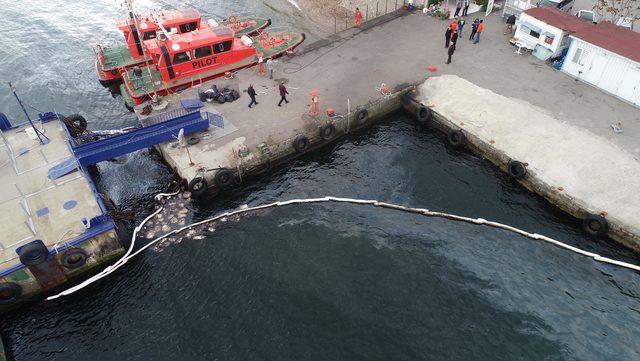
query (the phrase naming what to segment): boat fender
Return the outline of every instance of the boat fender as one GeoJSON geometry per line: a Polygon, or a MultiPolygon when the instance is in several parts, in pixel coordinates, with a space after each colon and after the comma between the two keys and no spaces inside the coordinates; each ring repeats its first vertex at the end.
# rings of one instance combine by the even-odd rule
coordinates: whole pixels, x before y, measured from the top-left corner
{"type": "Polygon", "coordinates": [[[227,92],[224,96],[224,97],[227,103],[228,101],[229,103],[234,101],[235,99],[232,93],[231,92],[227,92]]]}
{"type": "Polygon", "coordinates": [[[68,129],[72,137],[76,137],[81,134],[85,132],[87,127],[87,123],[86,119],[82,116],[77,114],[72,114],[64,119],[64,122],[68,129]]]}
{"type": "Polygon", "coordinates": [[[584,218],[582,223],[583,229],[586,233],[592,236],[603,236],[607,233],[608,229],[608,222],[603,216],[599,215],[595,215],[589,214],[584,218]]]}
{"type": "Polygon", "coordinates": [[[206,193],[208,188],[208,183],[204,177],[196,177],[189,182],[187,187],[189,192],[196,198],[200,197],[206,193]]]}
{"type": "Polygon", "coordinates": [[[525,177],[527,173],[527,170],[523,163],[515,160],[511,160],[508,164],[507,167],[507,171],[510,176],[515,179],[521,179],[525,177]]]}
{"type": "Polygon", "coordinates": [[[212,84],[211,89],[212,90],[217,93],[219,93],[219,90],[216,84],[212,84]]]}
{"type": "Polygon", "coordinates": [[[134,107],[130,105],[125,101],[124,104],[126,109],[130,112],[134,112],[134,107]]]}
{"type": "Polygon", "coordinates": [[[189,145],[195,145],[199,143],[200,142],[200,138],[196,136],[192,136],[188,138],[187,143],[189,145]]]}
{"type": "Polygon", "coordinates": [[[231,90],[233,91],[231,92],[234,98],[234,100],[236,100],[240,98],[240,95],[238,91],[234,89],[235,90],[231,90]]]}
{"type": "Polygon", "coordinates": [[[335,126],[333,124],[329,123],[324,125],[320,127],[320,135],[321,139],[326,141],[327,140],[331,139],[335,136],[336,130],[335,126]]]}
{"type": "Polygon", "coordinates": [[[466,142],[466,138],[464,134],[461,130],[455,129],[451,129],[448,133],[448,142],[451,146],[455,148],[459,148],[464,146],[466,142]]]}
{"type": "Polygon", "coordinates": [[[8,305],[12,304],[16,302],[21,298],[22,292],[22,288],[19,284],[12,282],[8,282],[0,284],[0,305],[8,305]]]}
{"type": "Polygon", "coordinates": [[[77,248],[73,248],[66,250],[61,257],[61,262],[64,267],[70,269],[75,269],[81,267],[86,264],[88,257],[87,253],[83,249],[77,248]]]}
{"type": "Polygon", "coordinates": [[[361,109],[356,112],[355,117],[356,120],[359,125],[364,124],[368,119],[368,111],[365,107],[365,109],[361,109]]]}
{"type": "Polygon", "coordinates": [[[430,119],[432,114],[431,109],[423,105],[422,105],[417,109],[416,114],[416,118],[418,123],[425,126],[430,119]]]}
{"type": "Polygon", "coordinates": [[[413,102],[417,102],[413,96],[414,95],[410,92],[407,92],[402,95],[402,101],[403,105],[407,106],[413,102]]]}
{"type": "Polygon", "coordinates": [[[301,153],[305,151],[308,148],[309,144],[309,140],[306,136],[302,135],[298,135],[294,140],[293,142],[293,146],[295,150],[297,153],[301,153]]]}
{"type": "Polygon", "coordinates": [[[232,185],[234,181],[234,173],[230,170],[226,168],[220,168],[216,173],[214,177],[214,185],[218,188],[224,189],[232,185]]]}
{"type": "Polygon", "coordinates": [[[218,99],[216,99],[219,104],[224,104],[226,101],[226,97],[224,95],[220,94],[217,98],[218,99]]]}
{"type": "Polygon", "coordinates": [[[20,248],[19,253],[19,258],[21,263],[27,266],[35,266],[43,263],[47,261],[49,252],[46,246],[42,242],[38,241],[34,241],[20,248]]]}

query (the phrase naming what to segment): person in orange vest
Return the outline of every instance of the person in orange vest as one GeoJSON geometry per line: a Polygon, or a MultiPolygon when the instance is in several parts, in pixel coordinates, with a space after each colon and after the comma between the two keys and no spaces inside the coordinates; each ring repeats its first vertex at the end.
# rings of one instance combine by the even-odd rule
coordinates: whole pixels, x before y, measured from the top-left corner
{"type": "Polygon", "coordinates": [[[479,43],[481,34],[484,29],[484,25],[483,20],[480,20],[476,31],[476,35],[474,43],[475,44],[479,43]]]}
{"type": "Polygon", "coordinates": [[[319,112],[318,108],[319,98],[317,93],[312,93],[312,97],[311,102],[312,102],[311,106],[311,110],[310,114],[316,116],[319,112]]]}
{"type": "Polygon", "coordinates": [[[362,22],[362,13],[359,8],[356,8],[355,15],[355,27],[360,27],[362,22]]]}
{"type": "Polygon", "coordinates": [[[258,71],[260,76],[264,75],[264,67],[263,63],[264,61],[263,56],[260,52],[258,55],[258,71]]]}

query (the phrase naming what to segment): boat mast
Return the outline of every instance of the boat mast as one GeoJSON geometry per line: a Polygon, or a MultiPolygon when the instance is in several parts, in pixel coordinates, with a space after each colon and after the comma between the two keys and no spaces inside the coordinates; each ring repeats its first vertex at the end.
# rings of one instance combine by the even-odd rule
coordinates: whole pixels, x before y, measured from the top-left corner
{"type": "MultiPolygon", "coordinates": [[[[140,47],[142,50],[142,54],[145,59],[147,56],[144,45],[143,40],[143,36],[140,31],[138,17],[134,9],[133,0],[125,0],[129,11],[129,15],[132,19],[140,42],[140,47]]],[[[149,82],[153,87],[153,80],[151,72],[149,66],[146,66],[147,71],[149,76],[149,82]]]]}
{"type": "Polygon", "coordinates": [[[48,137],[41,131],[36,127],[29,115],[21,100],[17,94],[16,91],[11,82],[8,82],[9,87],[14,96],[18,102],[24,113],[28,121],[28,122],[35,132],[41,144],[46,144],[50,141],[48,137]]]}

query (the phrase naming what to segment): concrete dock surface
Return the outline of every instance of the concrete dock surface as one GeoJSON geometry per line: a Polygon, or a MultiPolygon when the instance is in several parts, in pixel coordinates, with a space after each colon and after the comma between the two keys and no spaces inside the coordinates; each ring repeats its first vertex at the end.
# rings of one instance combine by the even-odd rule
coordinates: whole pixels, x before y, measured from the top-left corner
{"type": "MultiPolygon", "coordinates": [[[[634,205],[620,204],[620,213],[613,203],[631,203],[637,188],[631,178],[625,185],[608,183],[616,175],[621,183],[630,174],[636,174],[640,152],[640,110],[633,106],[588,85],[575,80],[530,55],[518,55],[503,34],[503,23],[498,13],[485,18],[486,26],[478,45],[468,40],[474,14],[468,17],[451,64],[447,64],[444,32],[449,23],[420,13],[379,18],[360,29],[353,29],[340,33],[322,44],[314,44],[298,57],[278,59],[272,79],[258,73],[256,68],[240,70],[234,79],[215,80],[165,98],[171,108],[179,107],[181,99],[197,99],[199,93],[214,84],[236,88],[243,96],[233,103],[205,105],[205,110],[223,115],[226,128],[211,127],[188,152],[172,143],[158,146],[166,159],[187,181],[207,170],[218,168],[236,169],[241,162],[254,161],[262,156],[259,150],[262,145],[272,146],[289,141],[299,134],[314,132],[329,119],[322,112],[331,107],[340,115],[384,98],[378,88],[384,82],[393,93],[442,74],[454,74],[480,87],[515,101],[520,100],[537,107],[536,112],[554,118],[557,133],[571,129],[582,137],[557,145],[559,135],[546,128],[546,123],[532,122],[525,112],[510,120],[509,128],[498,130],[492,135],[489,127],[482,129],[482,137],[517,137],[528,135],[520,141],[535,143],[522,146],[522,152],[534,151],[546,143],[550,149],[558,149],[548,161],[555,165],[550,179],[554,184],[575,190],[582,187],[577,194],[590,209],[606,211],[639,234],[634,205]],[[598,154],[599,164],[588,171],[575,166],[576,156],[584,157],[586,149],[598,154]],[[312,89],[320,92],[320,117],[309,116],[312,89]],[[278,84],[281,80],[286,84],[290,103],[278,107],[278,84]],[[259,105],[249,110],[246,89],[251,84],[257,89],[259,105]],[[624,133],[614,134],[609,124],[615,121],[622,121],[624,133]],[[610,184],[615,196],[602,193],[610,184]],[[592,179],[591,183],[582,182],[587,172],[592,179]],[[435,65],[438,71],[428,72],[428,65],[435,65]],[[590,196],[593,183],[600,185],[590,196]],[[249,153],[241,157],[237,154],[244,149],[249,153]],[[572,168],[561,166],[573,162],[572,168]],[[610,166],[617,163],[622,169],[610,166]]],[[[458,116],[458,110],[482,105],[484,90],[476,92],[447,92],[446,102],[440,97],[426,100],[437,110],[441,101],[458,116]]],[[[142,106],[136,109],[139,117],[142,106]]],[[[640,243],[639,236],[633,242],[640,243]]],[[[519,154],[526,160],[526,154],[519,154]]]]}
{"type": "Polygon", "coordinates": [[[640,189],[640,164],[630,154],[611,142],[592,133],[563,121],[552,114],[525,101],[496,94],[471,83],[454,75],[446,75],[428,79],[419,89],[423,103],[428,104],[439,114],[450,121],[452,128],[460,128],[465,134],[477,138],[478,146],[492,153],[505,154],[507,158],[527,163],[528,177],[539,190],[547,189],[546,197],[553,200],[560,197],[566,198],[556,203],[575,214],[583,210],[593,214],[605,213],[609,223],[614,227],[619,227],[616,232],[640,235],[640,226],[637,216],[640,212],[640,194],[635,190],[640,189]],[[463,102],[456,101],[461,96],[469,100],[463,102]],[[523,113],[526,117],[523,123],[523,113]]]}

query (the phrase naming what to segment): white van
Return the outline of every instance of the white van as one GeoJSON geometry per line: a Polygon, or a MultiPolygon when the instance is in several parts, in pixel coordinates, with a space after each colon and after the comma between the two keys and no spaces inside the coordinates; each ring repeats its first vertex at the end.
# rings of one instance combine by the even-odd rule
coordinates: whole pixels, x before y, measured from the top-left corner
{"type": "Polygon", "coordinates": [[[575,0],[541,0],[538,4],[538,6],[552,6],[557,8],[563,11],[567,11],[567,12],[571,10],[574,4],[575,0]]]}

